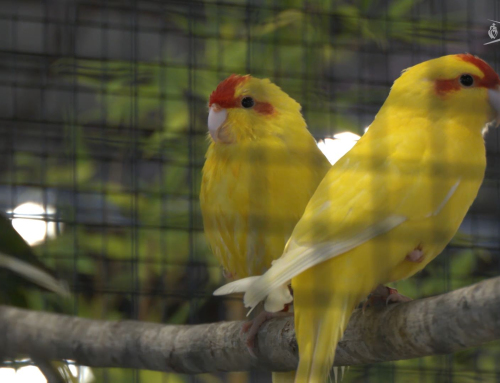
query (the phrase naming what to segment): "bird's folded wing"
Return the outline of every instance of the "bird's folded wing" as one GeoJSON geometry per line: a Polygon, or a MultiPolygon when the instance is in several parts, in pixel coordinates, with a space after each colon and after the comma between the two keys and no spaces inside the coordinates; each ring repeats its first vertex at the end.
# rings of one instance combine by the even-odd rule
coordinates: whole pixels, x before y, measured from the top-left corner
{"type": "Polygon", "coordinates": [[[407,220],[425,219],[439,213],[456,191],[460,183],[460,178],[452,175],[433,175],[433,164],[427,162],[424,149],[420,157],[404,161],[399,158],[396,162],[393,157],[407,155],[398,151],[405,151],[404,145],[399,145],[387,157],[366,162],[366,148],[355,146],[352,152],[333,167],[322,182],[308,205],[303,216],[295,228],[285,252],[261,278],[253,283],[247,290],[244,299],[246,307],[253,307],[267,296],[273,290],[288,283],[292,278],[311,267],[348,251],[374,238],[391,230],[407,220]]]}
{"type": "MultiPolygon", "coordinates": [[[[254,307],[275,290],[287,285],[293,277],[310,268],[327,260],[344,253],[364,243],[369,240],[387,232],[405,221],[407,217],[401,216],[393,216],[385,219],[381,222],[368,228],[360,233],[356,236],[342,241],[322,243],[317,245],[309,246],[298,246],[290,245],[290,250],[279,259],[275,261],[272,267],[256,281],[252,280],[250,284],[246,283],[245,290],[238,291],[246,291],[244,302],[246,307],[254,307]]],[[[282,309],[282,305],[275,304],[278,310],[282,309]]]]}

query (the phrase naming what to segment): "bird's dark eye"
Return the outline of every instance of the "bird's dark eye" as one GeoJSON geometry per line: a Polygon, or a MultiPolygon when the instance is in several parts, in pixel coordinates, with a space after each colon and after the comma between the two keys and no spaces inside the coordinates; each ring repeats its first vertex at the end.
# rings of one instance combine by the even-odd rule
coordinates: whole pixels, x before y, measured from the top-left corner
{"type": "Polygon", "coordinates": [[[465,87],[469,87],[473,85],[474,83],[474,78],[469,74],[464,74],[460,76],[460,83],[465,87]]]}
{"type": "Polygon", "coordinates": [[[255,103],[253,98],[249,97],[244,97],[241,101],[241,103],[242,107],[246,108],[250,108],[254,106],[255,103]]]}

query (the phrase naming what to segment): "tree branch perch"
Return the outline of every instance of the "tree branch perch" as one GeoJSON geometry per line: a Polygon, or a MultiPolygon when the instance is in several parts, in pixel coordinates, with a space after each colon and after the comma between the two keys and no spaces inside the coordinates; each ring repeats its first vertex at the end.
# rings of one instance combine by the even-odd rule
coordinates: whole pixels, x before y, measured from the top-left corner
{"type": "MultiPolygon", "coordinates": [[[[252,358],[245,347],[244,336],[240,335],[241,322],[227,322],[199,325],[165,325],[134,321],[102,321],[0,306],[0,355],[14,357],[21,354],[48,359],[71,359],[82,365],[94,367],[123,367],[192,374],[221,371],[241,371],[255,369],[282,371],[295,369],[298,361],[297,348],[292,318],[274,320],[264,324],[258,336],[258,358],[252,358]]],[[[343,338],[339,344],[335,361],[335,365],[353,365],[413,358],[454,352],[500,338],[500,276],[474,285],[438,296],[395,305],[380,309],[368,309],[363,315],[358,309],[354,312],[343,338]]]]}

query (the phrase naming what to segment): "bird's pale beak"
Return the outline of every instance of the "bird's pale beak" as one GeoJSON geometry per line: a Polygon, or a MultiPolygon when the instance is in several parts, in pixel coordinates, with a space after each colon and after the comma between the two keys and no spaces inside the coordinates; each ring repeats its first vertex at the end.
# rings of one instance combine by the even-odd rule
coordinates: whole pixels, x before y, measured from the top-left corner
{"type": "Polygon", "coordinates": [[[489,96],[489,101],[491,105],[495,110],[497,114],[496,117],[496,126],[500,125],[500,87],[496,87],[495,89],[490,89],[488,90],[489,96]]]}
{"type": "Polygon", "coordinates": [[[224,123],[227,117],[227,113],[226,109],[222,108],[217,104],[212,104],[209,110],[208,121],[208,126],[209,132],[211,136],[214,141],[218,141],[218,130],[224,123]]]}

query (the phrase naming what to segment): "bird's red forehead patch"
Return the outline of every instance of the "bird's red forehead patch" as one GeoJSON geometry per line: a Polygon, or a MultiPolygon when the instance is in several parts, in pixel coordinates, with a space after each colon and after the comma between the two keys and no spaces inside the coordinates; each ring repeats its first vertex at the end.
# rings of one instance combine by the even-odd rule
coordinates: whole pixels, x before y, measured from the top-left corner
{"type": "MultiPolygon", "coordinates": [[[[470,63],[474,65],[483,73],[483,77],[472,75],[474,79],[476,87],[480,87],[492,89],[500,85],[500,79],[498,75],[486,62],[479,58],[470,54],[460,54],[456,56],[462,60],[470,63]]],[[[440,95],[444,95],[450,92],[460,90],[461,86],[459,82],[459,77],[452,79],[440,79],[435,81],[435,90],[440,95]]]]}
{"type": "MultiPolygon", "coordinates": [[[[234,74],[222,81],[212,93],[209,99],[209,108],[212,104],[216,104],[223,108],[233,108],[241,106],[241,101],[242,97],[235,97],[235,90],[238,85],[250,79],[250,75],[241,76],[234,74]]],[[[269,103],[255,100],[254,110],[260,114],[269,115],[274,114],[274,107],[269,103]]]]}
{"type": "Polygon", "coordinates": [[[226,79],[222,81],[212,93],[209,99],[209,107],[213,104],[217,104],[223,108],[229,108],[238,106],[238,100],[234,96],[236,87],[243,82],[247,81],[250,76],[242,76],[233,74],[226,79]]]}

